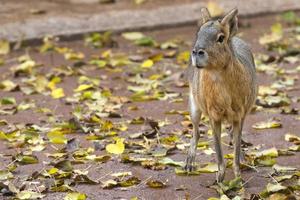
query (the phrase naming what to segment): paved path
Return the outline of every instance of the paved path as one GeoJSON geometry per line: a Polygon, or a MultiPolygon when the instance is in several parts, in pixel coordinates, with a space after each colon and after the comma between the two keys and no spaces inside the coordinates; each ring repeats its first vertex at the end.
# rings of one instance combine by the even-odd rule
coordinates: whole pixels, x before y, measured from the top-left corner
{"type": "MultiPolygon", "coordinates": [[[[31,4],[35,4],[36,9],[29,9],[30,14],[21,15],[27,5],[22,6],[22,3],[3,3],[0,14],[0,23],[1,27],[0,34],[0,38],[4,38],[13,41],[17,41],[21,39],[30,40],[44,37],[46,35],[67,36],[72,36],[89,32],[110,30],[118,32],[128,30],[152,29],[154,28],[175,26],[194,23],[199,19],[199,12],[200,8],[207,5],[207,1],[200,2],[191,0],[186,1],[190,3],[183,4],[178,1],[172,4],[162,3],[157,3],[157,6],[152,1],[153,6],[142,6],[138,9],[134,7],[123,5],[109,6],[96,4],[92,1],[80,5],[80,1],[73,1],[69,4],[65,4],[65,0],[60,3],[53,4],[46,1],[35,2],[31,0],[31,4]],[[45,14],[31,14],[37,12],[45,12],[45,14]]],[[[299,0],[287,0],[283,1],[279,0],[262,0],[240,1],[229,0],[223,1],[219,0],[214,2],[223,10],[226,11],[234,7],[238,8],[241,16],[250,16],[269,13],[300,9],[299,0]]]]}

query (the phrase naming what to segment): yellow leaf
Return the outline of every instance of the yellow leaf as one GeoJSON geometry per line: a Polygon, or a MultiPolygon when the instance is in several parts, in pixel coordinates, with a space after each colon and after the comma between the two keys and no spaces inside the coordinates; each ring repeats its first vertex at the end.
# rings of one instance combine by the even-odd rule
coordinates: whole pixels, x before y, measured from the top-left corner
{"type": "Polygon", "coordinates": [[[85,200],[86,198],[86,194],[84,194],[76,192],[70,192],[72,193],[68,193],[65,197],[64,200],[85,200]]]}
{"type": "Polygon", "coordinates": [[[144,38],[145,36],[143,33],[139,32],[126,32],[128,33],[123,33],[122,35],[125,39],[130,40],[138,40],[144,38]]]}
{"type": "Polygon", "coordinates": [[[178,60],[176,61],[180,64],[183,64],[188,63],[190,56],[190,52],[188,51],[184,51],[180,53],[179,53],[176,59],[178,60]]]}
{"type": "Polygon", "coordinates": [[[267,149],[260,152],[254,153],[257,155],[254,155],[258,158],[263,157],[271,157],[275,158],[273,157],[278,157],[279,153],[278,155],[278,150],[275,148],[269,148],[271,149],[267,149]]]}
{"type": "Polygon", "coordinates": [[[62,88],[56,88],[58,89],[54,89],[51,94],[51,95],[54,99],[58,99],[64,97],[65,96],[64,91],[62,88]]]}
{"type": "Polygon", "coordinates": [[[56,88],[56,84],[61,82],[61,78],[56,76],[55,78],[54,76],[48,84],[47,87],[52,90],[54,90],[56,88]]]}
{"type": "Polygon", "coordinates": [[[11,91],[15,89],[16,89],[17,85],[18,84],[16,84],[10,80],[5,80],[1,82],[0,85],[0,89],[2,89],[4,91],[11,91]]]}
{"type": "Polygon", "coordinates": [[[10,45],[8,41],[6,40],[0,40],[0,55],[5,55],[9,53],[10,51],[10,45]]]}
{"type": "Polygon", "coordinates": [[[68,60],[81,60],[85,57],[83,53],[79,52],[78,53],[74,52],[66,52],[64,55],[65,59],[68,60]]]}
{"type": "Polygon", "coordinates": [[[0,140],[8,140],[9,138],[8,137],[4,132],[0,131],[0,140]]]}
{"type": "Polygon", "coordinates": [[[207,9],[208,9],[211,16],[212,17],[216,17],[222,15],[224,12],[224,10],[216,3],[212,1],[209,1],[207,4],[207,9]]]}
{"type": "Polygon", "coordinates": [[[50,169],[49,168],[48,173],[51,175],[56,174],[59,170],[59,169],[54,167],[50,169]]]}
{"type": "Polygon", "coordinates": [[[117,154],[122,154],[124,152],[125,148],[125,146],[123,142],[124,142],[124,138],[118,138],[117,137],[116,142],[115,144],[109,144],[106,146],[106,150],[108,153],[117,154]]]}
{"type": "Polygon", "coordinates": [[[218,171],[218,167],[216,163],[208,163],[207,165],[201,168],[200,168],[196,170],[202,173],[213,173],[218,171]]]}
{"type": "Polygon", "coordinates": [[[58,144],[65,144],[67,143],[67,139],[64,134],[61,131],[55,130],[50,132],[47,135],[47,136],[49,139],[51,143],[58,144]]]}
{"type": "Polygon", "coordinates": [[[151,68],[152,67],[154,63],[151,59],[148,59],[144,61],[141,65],[142,68],[151,68]]]}
{"type": "Polygon", "coordinates": [[[272,25],[271,28],[272,33],[280,35],[284,34],[283,33],[282,25],[280,23],[276,23],[272,25]]]}
{"type": "Polygon", "coordinates": [[[25,190],[22,191],[18,193],[17,193],[16,197],[19,199],[23,200],[32,199],[40,199],[46,196],[44,195],[36,192],[25,190]]]}
{"type": "Polygon", "coordinates": [[[263,122],[259,122],[253,125],[252,127],[255,129],[261,130],[262,129],[268,129],[275,128],[279,128],[283,125],[280,122],[273,120],[269,121],[263,122]]]}
{"type": "Polygon", "coordinates": [[[79,85],[74,91],[75,92],[80,92],[91,88],[94,86],[91,84],[81,84],[83,85],[79,85]]]}

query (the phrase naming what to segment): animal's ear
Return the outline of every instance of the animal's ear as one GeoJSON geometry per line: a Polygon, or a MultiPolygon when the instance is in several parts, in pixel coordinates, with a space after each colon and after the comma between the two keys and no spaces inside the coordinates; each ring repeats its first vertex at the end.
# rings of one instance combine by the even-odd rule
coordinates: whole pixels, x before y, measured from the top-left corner
{"type": "Polygon", "coordinates": [[[232,10],[227,14],[225,15],[221,22],[221,26],[222,24],[228,32],[229,37],[230,37],[234,36],[237,32],[238,28],[238,19],[237,17],[238,11],[236,8],[232,10]]]}
{"type": "Polygon", "coordinates": [[[211,19],[210,13],[209,12],[207,8],[203,7],[204,8],[201,8],[200,12],[200,16],[201,16],[199,21],[198,24],[199,28],[201,26],[211,19]]]}

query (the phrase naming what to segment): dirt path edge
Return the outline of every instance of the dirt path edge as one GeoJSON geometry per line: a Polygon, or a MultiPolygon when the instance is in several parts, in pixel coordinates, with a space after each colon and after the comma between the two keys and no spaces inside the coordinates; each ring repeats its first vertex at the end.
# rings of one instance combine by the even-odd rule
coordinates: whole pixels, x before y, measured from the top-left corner
{"type": "MultiPolygon", "coordinates": [[[[61,16],[50,16],[31,19],[25,19],[21,21],[9,22],[1,25],[0,34],[0,38],[15,42],[21,40],[31,40],[40,39],[47,35],[70,37],[75,35],[79,35],[91,32],[101,32],[109,30],[116,32],[120,32],[130,30],[152,29],[164,27],[169,27],[194,23],[200,18],[199,11],[201,7],[206,6],[206,2],[197,2],[195,3],[170,5],[146,10],[114,10],[101,13],[81,14],[75,13],[71,16],[59,15],[61,16]]],[[[229,0],[225,1],[216,1],[218,5],[227,11],[235,7],[239,9],[240,16],[244,17],[275,13],[291,10],[300,10],[299,0],[268,0],[260,1],[262,0],[240,1],[229,0]]]]}

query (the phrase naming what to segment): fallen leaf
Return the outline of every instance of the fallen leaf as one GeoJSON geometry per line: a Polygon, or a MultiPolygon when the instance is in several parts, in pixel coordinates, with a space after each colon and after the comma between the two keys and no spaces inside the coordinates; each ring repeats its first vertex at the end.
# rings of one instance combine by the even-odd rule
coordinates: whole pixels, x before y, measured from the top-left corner
{"type": "Polygon", "coordinates": [[[73,192],[69,193],[65,196],[64,200],[86,200],[86,194],[84,194],[76,192],[73,192]]]}
{"type": "Polygon", "coordinates": [[[282,126],[283,125],[279,122],[274,120],[270,120],[268,121],[255,123],[255,124],[251,126],[255,129],[261,130],[264,129],[278,128],[281,128],[282,126]]]}
{"type": "Polygon", "coordinates": [[[67,139],[63,133],[59,130],[54,130],[52,131],[51,131],[47,133],[47,137],[48,137],[51,143],[58,144],[67,144],[67,139]]]}
{"type": "Polygon", "coordinates": [[[122,35],[125,39],[135,41],[133,40],[138,40],[144,38],[145,36],[143,33],[139,32],[128,32],[126,33],[122,33],[122,35]]]}
{"type": "Polygon", "coordinates": [[[65,96],[63,88],[59,88],[52,90],[51,95],[54,99],[58,99],[64,97],[65,96]]]}
{"type": "Polygon", "coordinates": [[[9,53],[10,51],[10,45],[9,41],[5,40],[0,40],[0,55],[5,55],[9,53]]]}
{"type": "Polygon", "coordinates": [[[141,68],[151,68],[152,67],[154,63],[151,59],[149,59],[145,60],[141,65],[141,68]]]}
{"type": "Polygon", "coordinates": [[[18,193],[17,193],[16,197],[21,200],[37,199],[40,199],[46,196],[47,195],[44,195],[40,193],[35,192],[26,190],[22,191],[18,193]]]}
{"type": "Polygon", "coordinates": [[[166,183],[158,180],[148,180],[146,184],[151,188],[165,188],[167,186],[166,183]]]}
{"type": "Polygon", "coordinates": [[[124,142],[124,138],[118,138],[117,137],[116,142],[115,144],[109,144],[106,146],[106,150],[108,153],[115,154],[122,154],[124,152],[125,148],[125,146],[123,142],[124,142]]]}

